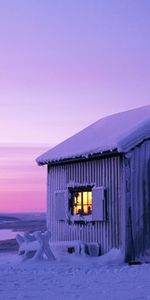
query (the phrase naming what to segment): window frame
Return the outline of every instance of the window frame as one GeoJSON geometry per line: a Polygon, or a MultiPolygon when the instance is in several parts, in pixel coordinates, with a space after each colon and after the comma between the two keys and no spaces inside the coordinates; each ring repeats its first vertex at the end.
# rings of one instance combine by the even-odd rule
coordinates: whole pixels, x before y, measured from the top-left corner
{"type": "MultiPolygon", "coordinates": [[[[86,185],[88,186],[83,186],[69,187],[68,189],[70,197],[69,198],[69,209],[71,217],[78,220],[79,218],[79,220],[84,218],[85,219],[87,218],[92,220],[92,207],[90,212],[91,213],[84,214],[84,206],[87,206],[84,204],[83,203],[83,193],[86,192],[91,192],[91,197],[92,195],[92,187],[93,189],[94,185],[86,185]],[[74,194],[76,193],[81,193],[81,213],[78,213],[74,214],[74,201],[75,197],[74,194]]],[[[88,202],[87,204],[88,207],[88,202]]],[[[90,205],[92,206],[92,204],[90,205]]]]}

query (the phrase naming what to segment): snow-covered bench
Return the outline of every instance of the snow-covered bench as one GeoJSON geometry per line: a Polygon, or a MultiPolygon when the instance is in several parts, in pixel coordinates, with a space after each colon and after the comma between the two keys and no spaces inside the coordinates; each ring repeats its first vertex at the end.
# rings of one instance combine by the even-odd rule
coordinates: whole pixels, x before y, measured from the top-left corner
{"type": "Polygon", "coordinates": [[[68,254],[69,253],[75,253],[75,254],[80,256],[81,255],[97,256],[101,255],[101,248],[99,243],[86,243],[82,241],[78,240],[72,240],[68,241],[64,241],[50,242],[50,247],[55,255],[58,256],[63,256],[68,254]]]}
{"type": "Polygon", "coordinates": [[[17,234],[16,239],[18,243],[19,247],[19,249],[18,254],[22,256],[23,260],[24,259],[41,260],[44,256],[44,255],[50,260],[55,260],[55,258],[51,250],[49,245],[49,241],[51,236],[51,233],[47,231],[43,233],[38,231],[31,234],[24,234],[24,236],[22,236],[19,234],[17,234]]]}

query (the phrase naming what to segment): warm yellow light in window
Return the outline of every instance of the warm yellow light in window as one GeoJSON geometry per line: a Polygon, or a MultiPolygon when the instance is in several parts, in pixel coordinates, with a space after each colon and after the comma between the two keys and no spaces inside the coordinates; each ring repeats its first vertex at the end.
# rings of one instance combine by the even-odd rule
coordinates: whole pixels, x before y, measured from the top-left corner
{"type": "Polygon", "coordinates": [[[88,192],[88,204],[92,205],[92,192],[88,192]]]}
{"type": "Polygon", "coordinates": [[[73,213],[74,215],[79,214],[81,214],[86,215],[91,214],[92,210],[92,192],[90,191],[82,191],[84,192],[79,192],[75,194],[74,198],[74,202],[73,213]]]}
{"type": "Polygon", "coordinates": [[[78,206],[77,209],[77,213],[79,213],[80,215],[81,211],[81,206],[78,206]]]}
{"type": "Polygon", "coordinates": [[[78,205],[81,205],[81,192],[79,192],[78,195],[77,201],[78,205]]]}
{"type": "Polygon", "coordinates": [[[83,192],[83,205],[87,205],[87,192],[83,192]]]}

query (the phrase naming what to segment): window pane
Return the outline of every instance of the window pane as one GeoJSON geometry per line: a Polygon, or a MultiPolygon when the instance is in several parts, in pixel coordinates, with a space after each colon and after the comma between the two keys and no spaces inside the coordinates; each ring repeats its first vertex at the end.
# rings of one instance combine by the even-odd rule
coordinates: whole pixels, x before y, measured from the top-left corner
{"type": "Polygon", "coordinates": [[[77,201],[78,205],[81,205],[81,192],[79,192],[78,195],[77,201]]]}
{"type": "Polygon", "coordinates": [[[77,214],[77,207],[74,206],[73,214],[77,214]]]}
{"type": "Polygon", "coordinates": [[[92,192],[88,192],[88,204],[92,205],[92,192]]]}
{"type": "Polygon", "coordinates": [[[77,209],[77,213],[80,214],[81,212],[81,206],[78,206],[77,209]]]}
{"type": "Polygon", "coordinates": [[[83,206],[86,205],[87,205],[87,198],[88,192],[83,192],[83,206]]]}
{"type": "Polygon", "coordinates": [[[88,192],[88,214],[91,214],[92,212],[92,192],[88,192]]]}
{"type": "Polygon", "coordinates": [[[84,214],[88,214],[88,207],[89,206],[85,205],[83,207],[83,212],[84,214]]]}
{"type": "Polygon", "coordinates": [[[72,205],[72,209],[73,215],[80,214],[87,215],[92,213],[92,192],[90,191],[76,191],[72,193],[73,199],[72,197],[73,202],[72,205]]]}

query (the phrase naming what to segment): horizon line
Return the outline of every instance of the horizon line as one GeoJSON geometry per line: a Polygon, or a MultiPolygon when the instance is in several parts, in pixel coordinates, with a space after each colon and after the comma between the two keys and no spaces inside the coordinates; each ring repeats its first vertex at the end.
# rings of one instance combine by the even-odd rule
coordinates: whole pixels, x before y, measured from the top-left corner
{"type": "Polygon", "coordinates": [[[35,214],[40,213],[47,213],[47,211],[28,211],[22,212],[24,211],[16,212],[12,212],[8,211],[2,212],[4,211],[1,212],[0,210],[0,215],[3,214],[26,214],[24,213],[30,214],[37,213],[35,214]]]}

